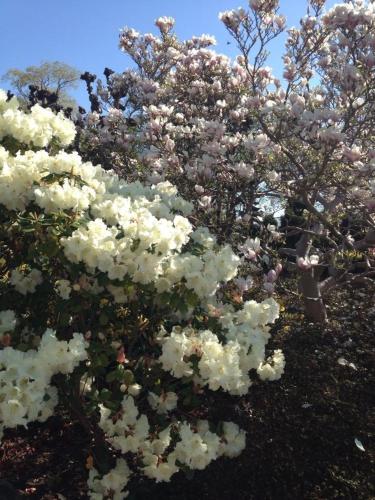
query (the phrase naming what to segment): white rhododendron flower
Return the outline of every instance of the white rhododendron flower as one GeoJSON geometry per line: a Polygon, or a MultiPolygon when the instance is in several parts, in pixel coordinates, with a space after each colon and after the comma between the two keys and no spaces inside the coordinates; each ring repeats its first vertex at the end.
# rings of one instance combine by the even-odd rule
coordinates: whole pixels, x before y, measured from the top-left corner
{"type": "Polygon", "coordinates": [[[37,269],[32,269],[26,274],[16,269],[11,272],[10,283],[14,286],[17,291],[23,295],[30,293],[34,293],[38,285],[42,283],[42,273],[37,269]]]}
{"type": "Polygon", "coordinates": [[[4,333],[8,333],[13,331],[16,325],[17,320],[14,311],[10,310],[3,310],[5,311],[0,311],[0,336],[4,333]]]}
{"type": "Polygon", "coordinates": [[[131,472],[125,460],[123,459],[117,459],[115,468],[100,478],[98,471],[94,468],[90,469],[88,482],[89,492],[89,498],[93,500],[101,500],[111,495],[112,498],[116,500],[122,500],[128,497],[128,491],[123,491],[127,484],[131,476],[131,472]]]}
{"type": "Polygon", "coordinates": [[[56,289],[61,298],[65,300],[69,299],[72,289],[71,284],[69,280],[62,279],[56,281],[55,284],[56,289]]]}
{"type": "Polygon", "coordinates": [[[222,454],[231,458],[239,456],[246,446],[246,433],[238,427],[238,425],[232,422],[224,422],[223,425],[224,436],[223,434],[224,441],[221,445],[221,452],[222,454]]]}
{"type": "MultiPolygon", "coordinates": [[[[199,420],[195,431],[187,422],[179,422],[174,425],[174,433],[178,432],[178,439],[173,449],[170,449],[172,427],[168,426],[157,434],[149,435],[149,424],[146,415],[140,414],[131,396],[125,396],[122,405],[123,410],[121,417],[114,423],[110,417],[110,411],[102,406],[101,413],[100,427],[110,436],[110,441],[113,446],[125,453],[129,451],[140,453],[144,464],[143,473],[157,482],[162,481],[169,481],[173,475],[180,469],[176,462],[182,463],[192,469],[203,469],[212,461],[223,455],[230,457],[238,456],[246,445],[245,432],[232,422],[224,422],[222,436],[209,431],[209,423],[205,420],[199,420]]],[[[91,478],[88,485],[93,489],[91,478]]],[[[90,472],[90,478],[94,477],[94,473],[90,472]]],[[[100,488],[98,482],[96,488],[100,488]]]]}
{"type": "Polygon", "coordinates": [[[73,140],[76,133],[74,125],[71,121],[64,117],[63,112],[56,115],[48,108],[43,108],[37,104],[32,107],[29,114],[26,114],[22,111],[18,109],[18,103],[16,98],[14,97],[8,101],[6,93],[0,89],[0,140],[7,136],[13,137],[22,143],[29,144],[39,147],[45,147],[53,138],[57,138],[63,146],[69,145],[73,140]]]}
{"type": "MultiPolygon", "coordinates": [[[[226,344],[222,344],[216,335],[209,330],[197,331],[192,328],[185,328],[175,327],[172,332],[161,337],[162,353],[159,359],[163,369],[170,372],[175,378],[189,377],[194,374],[199,378],[201,385],[207,385],[210,389],[215,391],[220,388],[234,395],[246,394],[251,384],[248,372],[252,369],[259,369],[264,361],[265,349],[269,336],[267,324],[272,323],[277,319],[279,311],[278,304],[272,299],[268,299],[260,303],[249,301],[244,303],[243,308],[236,312],[227,309],[220,315],[219,319],[226,331],[226,344]],[[192,356],[199,358],[198,364],[195,369],[192,362],[192,356]]],[[[278,358],[278,366],[270,380],[275,380],[281,377],[284,366],[278,358]]]]}
{"type": "Polygon", "coordinates": [[[169,392],[163,393],[159,396],[153,392],[149,392],[148,397],[148,401],[151,407],[159,414],[166,413],[174,409],[177,405],[178,397],[175,392],[169,392]]]}
{"type": "Polygon", "coordinates": [[[0,351],[0,434],[4,427],[15,427],[19,425],[27,426],[27,423],[37,420],[43,422],[51,415],[58,401],[56,388],[50,385],[52,375],[59,373],[72,373],[75,367],[87,358],[87,345],[82,334],[75,333],[70,341],[57,341],[55,331],[47,330],[43,336],[37,351],[31,350],[24,352],[8,347],[0,351]]]}
{"type": "Polygon", "coordinates": [[[280,378],[284,371],[285,365],[285,359],[284,355],[281,350],[276,350],[273,355],[273,356],[269,358],[266,362],[262,362],[261,365],[257,368],[257,372],[261,380],[276,380],[280,378]]]}

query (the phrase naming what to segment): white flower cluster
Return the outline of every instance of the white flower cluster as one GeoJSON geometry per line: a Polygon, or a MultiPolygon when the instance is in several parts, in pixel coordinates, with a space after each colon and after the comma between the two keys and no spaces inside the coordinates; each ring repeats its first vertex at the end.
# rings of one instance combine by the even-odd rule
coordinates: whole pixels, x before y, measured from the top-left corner
{"type": "Polygon", "coordinates": [[[90,469],[88,482],[87,482],[89,489],[89,498],[92,500],[102,500],[105,498],[110,498],[113,500],[123,500],[128,496],[128,492],[122,491],[128,483],[131,473],[125,459],[117,459],[115,468],[101,478],[98,472],[95,468],[90,469]]]}
{"type": "MultiPolygon", "coordinates": [[[[176,210],[186,213],[190,212],[191,206],[178,197],[175,188],[168,182],[161,183],[148,189],[139,183],[126,184],[118,179],[115,186],[112,176],[105,180],[106,192],[97,196],[90,208],[92,214],[98,218],[77,229],[72,236],[61,241],[68,259],[74,262],[83,261],[91,271],[97,269],[108,274],[109,279],[123,279],[125,275],[131,276],[134,282],[145,284],[153,282],[160,293],[171,289],[175,283],[185,278],[187,288],[193,289],[201,298],[212,295],[217,289],[221,281],[226,282],[235,276],[239,261],[228,246],[217,252],[212,251],[209,233],[205,237],[208,248],[206,253],[200,258],[188,253],[180,254],[182,248],[189,240],[190,235],[194,238],[195,234],[189,221],[181,215],[175,215],[176,210]]],[[[116,293],[118,300],[124,300],[116,293]]],[[[202,232],[200,240],[204,237],[202,232]]]]}
{"type": "Polygon", "coordinates": [[[43,422],[52,414],[58,400],[56,387],[50,386],[51,377],[57,373],[70,374],[78,364],[87,358],[86,348],[87,346],[82,334],[75,333],[70,341],[58,341],[53,330],[47,329],[41,340],[38,350],[31,350],[24,352],[8,347],[0,351],[0,437],[4,427],[15,427],[19,425],[27,426],[27,423],[37,420],[43,422]]]}
{"type": "Polygon", "coordinates": [[[11,270],[10,279],[10,283],[14,286],[17,291],[23,295],[30,293],[34,293],[38,285],[42,283],[42,273],[37,269],[31,269],[27,274],[17,269],[11,270]]]}
{"type": "Polygon", "coordinates": [[[171,260],[165,275],[168,284],[176,283],[182,279],[185,280],[187,288],[194,290],[197,295],[202,299],[213,296],[217,290],[220,282],[228,282],[236,276],[240,261],[239,257],[234,254],[230,246],[226,245],[218,251],[208,250],[200,257],[187,253],[174,256],[171,260]]]}
{"type": "Polygon", "coordinates": [[[177,444],[175,450],[177,459],[182,463],[188,466],[189,468],[202,470],[213,460],[218,457],[219,453],[220,440],[219,436],[209,431],[208,426],[204,420],[199,426],[196,433],[194,432],[189,424],[183,423],[180,429],[179,433],[181,440],[177,444]]]}
{"type": "Polygon", "coordinates": [[[174,377],[178,378],[195,376],[195,381],[200,385],[207,385],[210,389],[215,391],[220,388],[234,395],[244,395],[252,384],[248,374],[251,369],[256,369],[263,380],[277,380],[283,372],[285,361],[281,350],[277,352],[270,363],[264,363],[265,347],[270,336],[269,329],[266,325],[275,321],[278,316],[279,309],[277,303],[272,299],[268,299],[260,303],[250,301],[246,302],[241,310],[236,312],[228,308],[222,312],[219,319],[226,332],[225,344],[221,342],[217,335],[208,330],[198,331],[190,327],[184,328],[174,327],[170,335],[161,337],[162,353],[159,359],[163,369],[172,373],[174,377]],[[198,357],[199,361],[195,370],[192,356],[198,357]]]}
{"type": "Polygon", "coordinates": [[[240,7],[240,8],[222,12],[219,13],[219,19],[228,27],[233,30],[237,30],[240,24],[246,17],[246,13],[244,9],[240,7]]]}
{"type": "Polygon", "coordinates": [[[189,468],[202,470],[208,466],[211,461],[216,459],[221,456],[236,457],[242,452],[246,445],[246,433],[232,422],[223,422],[223,434],[221,438],[215,433],[209,431],[209,424],[207,420],[199,420],[195,431],[192,429],[191,425],[184,423],[180,425],[179,435],[181,439],[177,444],[175,449],[177,461],[186,464],[189,468]]]}
{"type": "Polygon", "coordinates": [[[152,392],[149,392],[147,399],[152,409],[153,409],[159,414],[164,414],[169,412],[176,408],[178,399],[177,393],[170,391],[168,392],[163,392],[160,396],[152,392]]]}
{"type": "Polygon", "coordinates": [[[346,28],[350,27],[352,28],[365,23],[371,24],[375,18],[375,5],[371,2],[354,1],[356,2],[341,3],[334,5],[323,17],[323,22],[328,26],[335,28],[346,28]]]}
{"type": "Polygon", "coordinates": [[[70,296],[72,289],[71,284],[69,280],[61,279],[62,280],[57,280],[55,283],[55,287],[58,294],[63,300],[68,300],[70,296]]]}
{"type": "Polygon", "coordinates": [[[11,136],[20,142],[42,148],[47,146],[54,137],[64,146],[69,145],[73,140],[76,134],[74,124],[64,116],[61,112],[56,115],[50,109],[35,105],[31,108],[30,114],[27,114],[18,109],[18,100],[14,97],[7,101],[7,95],[4,91],[0,89],[0,140],[7,136],[11,136]]]}
{"type": "MultiPolygon", "coordinates": [[[[122,280],[127,274],[134,282],[144,284],[154,283],[159,293],[171,290],[181,280],[202,299],[213,295],[221,282],[226,282],[236,276],[239,260],[228,245],[217,252],[213,248],[213,238],[204,232],[195,232],[187,218],[176,213],[189,214],[193,206],[178,196],[176,188],[167,181],[147,188],[138,182],[127,184],[115,175],[89,163],[83,163],[78,155],[61,152],[51,157],[44,151],[29,151],[14,157],[0,146],[0,201],[10,210],[23,210],[32,201],[48,213],[63,210],[71,210],[92,215],[94,219],[83,225],[70,236],[61,240],[67,259],[75,263],[84,262],[91,273],[97,270],[107,273],[109,278],[122,280]],[[183,247],[189,242],[190,236],[207,243],[206,252],[200,257],[186,252],[182,254],[183,247]]],[[[120,292],[114,290],[117,301],[125,301],[120,292]]],[[[20,276],[14,273],[15,284],[20,276]]],[[[68,295],[67,288],[62,294],[68,295]]]]}
{"type": "Polygon", "coordinates": [[[226,331],[226,339],[236,341],[242,346],[242,352],[246,355],[241,355],[241,368],[247,372],[252,369],[256,369],[258,374],[262,380],[275,380],[280,378],[284,370],[285,364],[284,354],[279,350],[275,351],[274,355],[270,359],[275,372],[261,370],[269,361],[265,362],[265,347],[270,337],[269,328],[268,324],[272,324],[279,316],[279,306],[274,299],[270,298],[258,303],[253,300],[245,302],[243,308],[233,313],[228,307],[219,319],[221,324],[226,331]]]}
{"type": "Polygon", "coordinates": [[[110,417],[111,411],[103,406],[101,406],[101,414],[100,425],[108,437],[111,444],[123,453],[131,452],[136,453],[146,439],[150,428],[146,414],[139,416],[139,411],[135,404],[134,399],[131,395],[126,395],[123,400],[121,411],[121,417],[114,423],[110,417]]]}
{"type": "MultiPolygon", "coordinates": [[[[131,452],[137,454],[144,464],[143,473],[158,482],[163,481],[168,481],[180,468],[177,463],[183,464],[192,469],[203,469],[212,461],[223,455],[230,457],[238,456],[245,447],[246,441],[245,432],[232,422],[224,422],[222,437],[210,431],[208,421],[200,420],[195,427],[185,422],[176,422],[157,433],[150,431],[150,426],[146,415],[140,414],[132,396],[126,395],[123,400],[120,416],[116,415],[117,419],[111,418],[111,411],[102,406],[100,425],[108,436],[112,445],[123,453],[131,452]],[[171,450],[172,434],[177,440],[176,446],[171,450]]],[[[108,475],[97,481],[94,489],[92,479],[97,472],[90,472],[89,487],[95,492],[105,494],[108,488],[106,484],[104,489],[99,486],[108,475]]],[[[118,495],[120,490],[116,487],[112,488],[118,495]]],[[[125,477],[129,479],[129,471],[125,477]]],[[[91,498],[103,498],[92,496],[91,498]]]]}
{"type": "Polygon", "coordinates": [[[53,212],[57,208],[61,210],[66,210],[73,209],[77,211],[80,211],[88,209],[91,201],[95,198],[95,191],[93,188],[86,186],[77,186],[74,180],[64,179],[61,184],[57,183],[37,188],[34,191],[36,203],[47,212],[53,212]]]}
{"type": "Polygon", "coordinates": [[[167,32],[171,30],[175,23],[175,20],[171,17],[163,16],[165,17],[160,17],[155,20],[155,25],[163,32],[167,32]]]}
{"type": "Polygon", "coordinates": [[[51,212],[70,209],[78,211],[87,209],[98,192],[104,192],[104,185],[100,178],[102,171],[99,167],[95,167],[90,163],[82,163],[81,159],[77,153],[69,154],[61,151],[56,156],[51,156],[45,151],[26,151],[24,155],[19,153],[14,157],[7,152],[4,148],[0,146],[0,201],[10,210],[24,210],[32,200],[47,212],[51,212]],[[52,182],[43,180],[52,174],[59,178],[52,182]],[[81,180],[82,185],[78,182],[77,177],[81,180]]]}
{"type": "Polygon", "coordinates": [[[285,359],[283,354],[281,350],[275,350],[273,356],[269,357],[266,362],[261,363],[257,370],[257,372],[261,380],[271,380],[269,381],[278,380],[284,372],[285,363],[285,359]]]}
{"type": "MultiPolygon", "coordinates": [[[[172,252],[181,250],[182,246],[188,242],[188,236],[192,229],[190,224],[183,216],[175,215],[173,222],[166,219],[157,219],[146,209],[142,208],[134,209],[134,205],[131,200],[120,197],[119,201],[122,205],[121,216],[122,220],[119,228],[115,226],[109,226],[100,218],[88,222],[86,227],[79,228],[69,238],[61,239],[67,258],[73,262],[83,261],[90,270],[98,269],[108,274],[109,278],[122,280],[126,274],[130,275],[134,282],[146,284],[157,281],[163,273],[163,265],[172,252]],[[123,207],[128,204],[128,211],[123,207]]],[[[108,205],[108,211],[117,208],[115,199],[113,205],[108,205]]],[[[101,212],[103,217],[107,215],[103,206],[101,212]]],[[[97,208],[93,207],[93,213],[98,212],[97,208]]]]}

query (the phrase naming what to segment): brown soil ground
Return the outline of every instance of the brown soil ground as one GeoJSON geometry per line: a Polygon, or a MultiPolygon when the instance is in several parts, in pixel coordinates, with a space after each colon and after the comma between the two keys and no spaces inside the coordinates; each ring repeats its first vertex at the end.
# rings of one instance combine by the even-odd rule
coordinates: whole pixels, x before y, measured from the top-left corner
{"type": "MultiPolygon", "coordinates": [[[[131,500],[238,500],[278,500],[375,499],[375,288],[367,288],[344,290],[334,294],[329,301],[330,320],[327,325],[319,326],[307,323],[297,309],[286,310],[276,326],[271,348],[283,348],[287,362],[285,374],[279,382],[254,384],[247,396],[236,400],[222,396],[214,411],[217,419],[234,421],[247,431],[247,448],[238,459],[221,459],[189,479],[181,473],[173,477],[171,483],[159,484],[140,478],[135,478],[129,486],[131,500]],[[355,444],[356,439],[362,443],[364,451],[355,444]],[[341,358],[347,361],[346,365],[337,362],[341,358]]],[[[17,497],[5,492],[9,482],[22,498],[50,500],[55,499],[79,500],[87,498],[85,490],[87,471],[84,466],[88,453],[88,441],[79,424],[69,422],[61,417],[53,417],[44,425],[30,425],[29,429],[7,430],[0,453],[0,500],[9,500],[17,497]]]]}

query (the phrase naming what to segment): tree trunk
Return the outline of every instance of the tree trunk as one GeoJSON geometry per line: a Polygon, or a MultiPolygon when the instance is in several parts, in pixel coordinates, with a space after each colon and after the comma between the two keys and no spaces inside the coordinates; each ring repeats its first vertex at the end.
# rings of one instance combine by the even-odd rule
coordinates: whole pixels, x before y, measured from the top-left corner
{"type": "MultiPolygon", "coordinates": [[[[319,276],[320,278],[320,272],[317,267],[314,266],[309,269],[300,269],[299,272],[300,277],[299,280],[299,292],[303,295],[306,318],[313,322],[323,323],[327,321],[327,313],[321,294],[319,276]]],[[[296,250],[297,258],[300,257],[304,258],[308,255],[311,244],[311,236],[305,233],[301,237],[296,246],[296,250]]]]}
{"type": "Polygon", "coordinates": [[[305,271],[300,271],[299,287],[304,299],[304,302],[306,318],[313,322],[323,323],[327,321],[327,312],[321,294],[319,283],[319,278],[315,275],[315,271],[313,268],[305,271]]]}

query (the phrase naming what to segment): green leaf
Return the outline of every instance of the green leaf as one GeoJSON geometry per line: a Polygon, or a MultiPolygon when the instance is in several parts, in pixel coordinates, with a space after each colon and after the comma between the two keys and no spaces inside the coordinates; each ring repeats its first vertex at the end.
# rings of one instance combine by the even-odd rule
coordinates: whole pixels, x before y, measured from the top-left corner
{"type": "Polygon", "coordinates": [[[99,323],[101,326],[105,326],[109,323],[109,319],[106,313],[102,312],[99,317],[99,323]]]}
{"type": "Polygon", "coordinates": [[[58,242],[52,239],[41,245],[40,249],[43,253],[49,257],[53,257],[56,256],[60,249],[59,246],[58,242]]]}
{"type": "Polygon", "coordinates": [[[60,326],[65,327],[69,326],[70,322],[71,315],[69,313],[65,312],[64,312],[60,314],[59,321],[58,321],[60,326]]]}
{"type": "Polygon", "coordinates": [[[108,383],[112,383],[113,382],[117,379],[118,375],[116,370],[112,371],[106,375],[106,380],[108,383]]]}
{"type": "Polygon", "coordinates": [[[71,311],[74,313],[79,313],[82,309],[82,303],[76,303],[78,304],[73,304],[71,307],[71,311]]]}
{"type": "Polygon", "coordinates": [[[100,353],[96,359],[96,362],[97,366],[104,367],[105,367],[109,364],[109,360],[108,356],[104,353],[100,353]]]}
{"type": "Polygon", "coordinates": [[[107,400],[105,404],[107,408],[108,408],[114,412],[117,412],[120,408],[120,403],[116,401],[111,401],[107,400]]]}
{"type": "Polygon", "coordinates": [[[196,307],[199,303],[199,299],[195,292],[191,290],[187,289],[184,295],[188,305],[192,307],[196,307]]]}
{"type": "Polygon", "coordinates": [[[125,370],[122,377],[125,384],[127,385],[131,385],[134,381],[134,376],[133,372],[129,370],[125,370]]]}
{"type": "Polygon", "coordinates": [[[184,398],[182,402],[183,406],[190,406],[192,401],[192,398],[190,394],[188,395],[184,398]]]}
{"type": "Polygon", "coordinates": [[[109,401],[107,400],[111,399],[111,391],[110,391],[107,389],[102,389],[100,392],[99,399],[102,401],[109,401]]]}
{"type": "Polygon", "coordinates": [[[105,286],[111,282],[111,281],[105,273],[101,274],[97,277],[98,283],[101,286],[105,286]]]}

